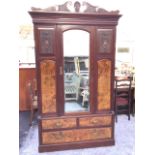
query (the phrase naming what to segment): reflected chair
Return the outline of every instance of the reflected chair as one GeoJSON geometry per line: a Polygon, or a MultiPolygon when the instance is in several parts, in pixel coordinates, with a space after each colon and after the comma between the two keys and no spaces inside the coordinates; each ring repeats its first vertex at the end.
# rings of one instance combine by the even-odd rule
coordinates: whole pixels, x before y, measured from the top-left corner
{"type": "Polygon", "coordinates": [[[29,81],[27,85],[28,89],[29,96],[30,102],[30,120],[29,125],[31,126],[33,121],[35,112],[38,108],[38,101],[37,92],[37,88],[36,79],[31,80],[33,81],[29,81]]]}
{"type": "Polygon", "coordinates": [[[74,73],[70,73],[69,75],[69,73],[65,73],[64,81],[65,83],[64,82],[65,96],[65,101],[72,101],[70,100],[78,101],[79,95],[80,78],[76,73],[75,73],[74,71],[74,73]]]}
{"type": "Polygon", "coordinates": [[[115,100],[114,98],[115,102],[115,113],[116,123],[117,121],[117,115],[120,114],[124,113],[128,115],[128,120],[130,120],[130,116],[131,102],[131,78],[129,77],[126,77],[122,78],[115,78],[115,100]]]}
{"type": "Polygon", "coordinates": [[[86,106],[85,105],[85,102],[88,102],[89,100],[89,93],[88,89],[86,89],[82,91],[81,94],[83,98],[82,101],[82,107],[86,106]]]}

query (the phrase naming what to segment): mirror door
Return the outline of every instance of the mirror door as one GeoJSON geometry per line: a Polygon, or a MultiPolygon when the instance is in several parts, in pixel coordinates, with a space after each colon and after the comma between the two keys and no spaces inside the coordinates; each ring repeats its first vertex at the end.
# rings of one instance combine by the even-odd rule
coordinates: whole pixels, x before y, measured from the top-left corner
{"type": "Polygon", "coordinates": [[[61,91],[57,91],[58,97],[57,95],[58,103],[58,111],[60,115],[69,114],[73,113],[74,114],[82,113],[83,114],[94,112],[95,109],[94,104],[95,99],[93,94],[94,94],[95,87],[93,82],[94,80],[94,76],[93,72],[94,68],[94,48],[95,50],[94,43],[94,37],[93,37],[95,28],[93,26],[71,25],[65,25],[61,26],[57,26],[58,41],[57,48],[57,69],[58,81],[57,86],[58,84],[58,90],[62,90],[61,91]]]}
{"type": "Polygon", "coordinates": [[[75,29],[71,30],[63,31],[63,59],[64,79],[64,109],[65,113],[72,112],[78,112],[89,111],[90,106],[90,102],[89,98],[90,94],[89,80],[90,80],[90,52],[90,36],[89,32],[83,30],[75,29]]]}

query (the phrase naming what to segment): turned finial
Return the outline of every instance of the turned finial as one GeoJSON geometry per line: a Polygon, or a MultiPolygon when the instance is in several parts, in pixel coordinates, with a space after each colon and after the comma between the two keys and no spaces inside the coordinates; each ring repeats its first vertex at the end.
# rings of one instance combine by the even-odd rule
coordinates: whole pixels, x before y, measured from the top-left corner
{"type": "Polygon", "coordinates": [[[74,4],[75,12],[79,12],[80,10],[81,5],[77,0],[74,4]]]}

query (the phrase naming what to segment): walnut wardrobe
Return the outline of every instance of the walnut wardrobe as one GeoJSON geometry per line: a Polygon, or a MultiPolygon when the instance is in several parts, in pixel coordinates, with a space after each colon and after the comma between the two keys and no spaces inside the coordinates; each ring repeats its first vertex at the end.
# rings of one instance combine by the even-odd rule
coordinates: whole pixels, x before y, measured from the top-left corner
{"type": "Polygon", "coordinates": [[[111,145],[115,145],[114,132],[114,113],[113,96],[115,53],[116,27],[121,16],[118,11],[109,11],[92,5],[86,2],[81,3],[79,2],[67,2],[62,5],[58,5],[43,9],[33,7],[29,13],[32,18],[34,26],[35,49],[37,76],[38,99],[39,105],[39,152],[43,152],[59,150],[70,149],[93,147],[111,145]]]}

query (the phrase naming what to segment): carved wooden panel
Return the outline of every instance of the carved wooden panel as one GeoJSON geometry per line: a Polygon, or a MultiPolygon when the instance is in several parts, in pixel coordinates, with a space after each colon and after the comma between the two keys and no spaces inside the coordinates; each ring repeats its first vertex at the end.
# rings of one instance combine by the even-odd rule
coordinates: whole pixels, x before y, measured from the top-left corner
{"type": "Polygon", "coordinates": [[[97,37],[98,41],[97,42],[98,52],[101,53],[111,53],[112,47],[112,39],[113,33],[112,29],[98,29],[97,32],[97,37]]]}
{"type": "Polygon", "coordinates": [[[40,36],[39,35],[40,41],[40,45],[39,43],[40,49],[40,53],[45,54],[53,54],[54,52],[54,48],[53,50],[54,46],[54,28],[39,28],[40,36]]]}
{"type": "Polygon", "coordinates": [[[93,6],[93,5],[89,3],[84,1],[83,3],[82,1],[82,3],[78,1],[74,2],[68,1],[63,4],[58,5],[54,6],[51,6],[43,9],[34,7],[30,8],[34,11],[38,11],[49,12],[75,12],[86,13],[101,14],[105,13],[105,14],[109,13],[114,14],[118,14],[119,12],[118,10],[112,11],[108,11],[103,8],[101,8],[97,6],[93,6]]]}
{"type": "Polygon", "coordinates": [[[42,140],[43,144],[51,144],[73,142],[85,141],[90,140],[94,140],[105,139],[112,138],[112,128],[110,127],[106,127],[108,128],[101,128],[85,129],[68,130],[63,131],[47,132],[43,132],[42,135],[42,140]]]}
{"type": "Polygon", "coordinates": [[[42,120],[42,128],[45,129],[49,129],[64,128],[71,128],[76,127],[76,118],[66,118],[64,119],[56,119],[46,120],[42,120]]]}
{"type": "Polygon", "coordinates": [[[96,126],[107,125],[111,125],[112,121],[112,116],[101,116],[103,117],[99,116],[101,117],[90,117],[80,118],[79,123],[81,127],[92,126],[96,126]]]}
{"type": "Polygon", "coordinates": [[[56,112],[56,72],[55,74],[56,70],[55,62],[51,60],[44,60],[40,63],[41,73],[41,86],[42,102],[42,113],[51,113],[56,112]]]}
{"type": "Polygon", "coordinates": [[[110,109],[111,93],[111,65],[111,61],[109,60],[104,59],[102,60],[101,60],[97,62],[98,68],[98,80],[97,87],[98,85],[97,92],[97,96],[98,106],[98,110],[105,110],[110,109]]]}

